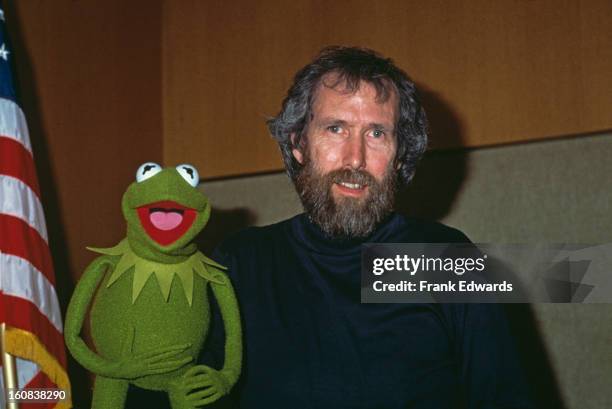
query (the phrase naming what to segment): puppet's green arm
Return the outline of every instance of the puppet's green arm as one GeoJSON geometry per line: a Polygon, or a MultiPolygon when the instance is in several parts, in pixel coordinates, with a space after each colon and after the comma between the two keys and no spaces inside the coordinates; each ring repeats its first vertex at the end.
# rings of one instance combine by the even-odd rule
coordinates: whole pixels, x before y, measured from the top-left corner
{"type": "Polygon", "coordinates": [[[211,283],[212,288],[218,303],[223,318],[225,333],[225,357],[223,369],[221,371],[227,378],[230,387],[236,383],[240,375],[242,362],[242,334],[239,308],[235,294],[229,278],[223,274],[224,278],[222,284],[211,283]]]}
{"type": "Polygon", "coordinates": [[[214,276],[217,280],[209,282],[219,305],[224,324],[225,334],[225,352],[224,367],[219,371],[204,365],[197,365],[190,369],[180,378],[173,381],[169,393],[171,404],[174,409],[193,408],[210,404],[229,392],[240,376],[242,361],[242,336],[240,316],[237,301],[229,278],[222,272],[211,266],[206,266],[213,271],[214,276]]]}
{"type": "Polygon", "coordinates": [[[65,341],[68,348],[71,353],[85,368],[94,373],[106,376],[110,375],[104,370],[109,366],[110,362],[96,354],[88,347],[80,336],[84,319],[86,315],[88,307],[97,287],[108,267],[112,267],[113,264],[109,256],[101,256],[94,260],[88,267],[79,281],[76,287],[68,307],[65,323],[64,334],[65,341]]]}

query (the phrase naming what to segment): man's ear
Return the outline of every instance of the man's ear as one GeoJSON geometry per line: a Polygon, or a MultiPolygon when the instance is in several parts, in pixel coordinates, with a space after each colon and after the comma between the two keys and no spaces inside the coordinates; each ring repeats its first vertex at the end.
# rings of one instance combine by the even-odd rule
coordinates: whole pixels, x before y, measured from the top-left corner
{"type": "Polygon", "coordinates": [[[303,165],[304,156],[302,151],[297,147],[295,147],[296,145],[295,141],[296,137],[295,133],[290,134],[291,142],[294,147],[292,150],[292,153],[294,157],[298,162],[299,163],[303,165]]]}

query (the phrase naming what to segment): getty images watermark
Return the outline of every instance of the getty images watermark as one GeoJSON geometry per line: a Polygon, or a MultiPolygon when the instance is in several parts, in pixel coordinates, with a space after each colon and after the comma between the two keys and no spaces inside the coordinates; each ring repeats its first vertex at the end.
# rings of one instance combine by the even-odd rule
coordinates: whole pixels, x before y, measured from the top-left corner
{"type": "Polygon", "coordinates": [[[536,245],[532,244],[512,245],[458,243],[434,244],[412,243],[408,244],[366,244],[362,246],[361,301],[365,303],[414,302],[430,303],[435,302],[485,303],[492,302],[519,303],[612,303],[612,244],[596,245],[536,245]]]}

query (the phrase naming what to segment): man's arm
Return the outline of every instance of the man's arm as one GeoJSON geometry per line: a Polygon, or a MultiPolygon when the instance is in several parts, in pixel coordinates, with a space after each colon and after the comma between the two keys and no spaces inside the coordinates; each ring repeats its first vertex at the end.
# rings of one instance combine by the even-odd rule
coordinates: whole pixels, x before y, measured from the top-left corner
{"type": "Polygon", "coordinates": [[[468,409],[529,409],[535,407],[532,398],[515,344],[513,336],[510,331],[503,305],[499,304],[450,304],[443,307],[451,317],[454,327],[456,355],[458,359],[458,367],[464,401],[468,409]]]}

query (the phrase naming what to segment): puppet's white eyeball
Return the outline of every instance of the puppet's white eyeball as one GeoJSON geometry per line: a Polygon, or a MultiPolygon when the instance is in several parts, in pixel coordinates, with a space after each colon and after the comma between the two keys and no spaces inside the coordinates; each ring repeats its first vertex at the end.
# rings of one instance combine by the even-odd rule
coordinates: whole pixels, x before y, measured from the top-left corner
{"type": "Polygon", "coordinates": [[[138,169],[136,173],[136,181],[139,183],[144,181],[154,176],[159,173],[162,169],[160,165],[156,163],[152,162],[148,162],[141,165],[138,169]]]}
{"type": "Polygon", "coordinates": [[[176,168],[178,172],[187,183],[194,187],[197,187],[199,180],[199,175],[197,169],[193,166],[189,164],[179,164],[176,168]]]}

